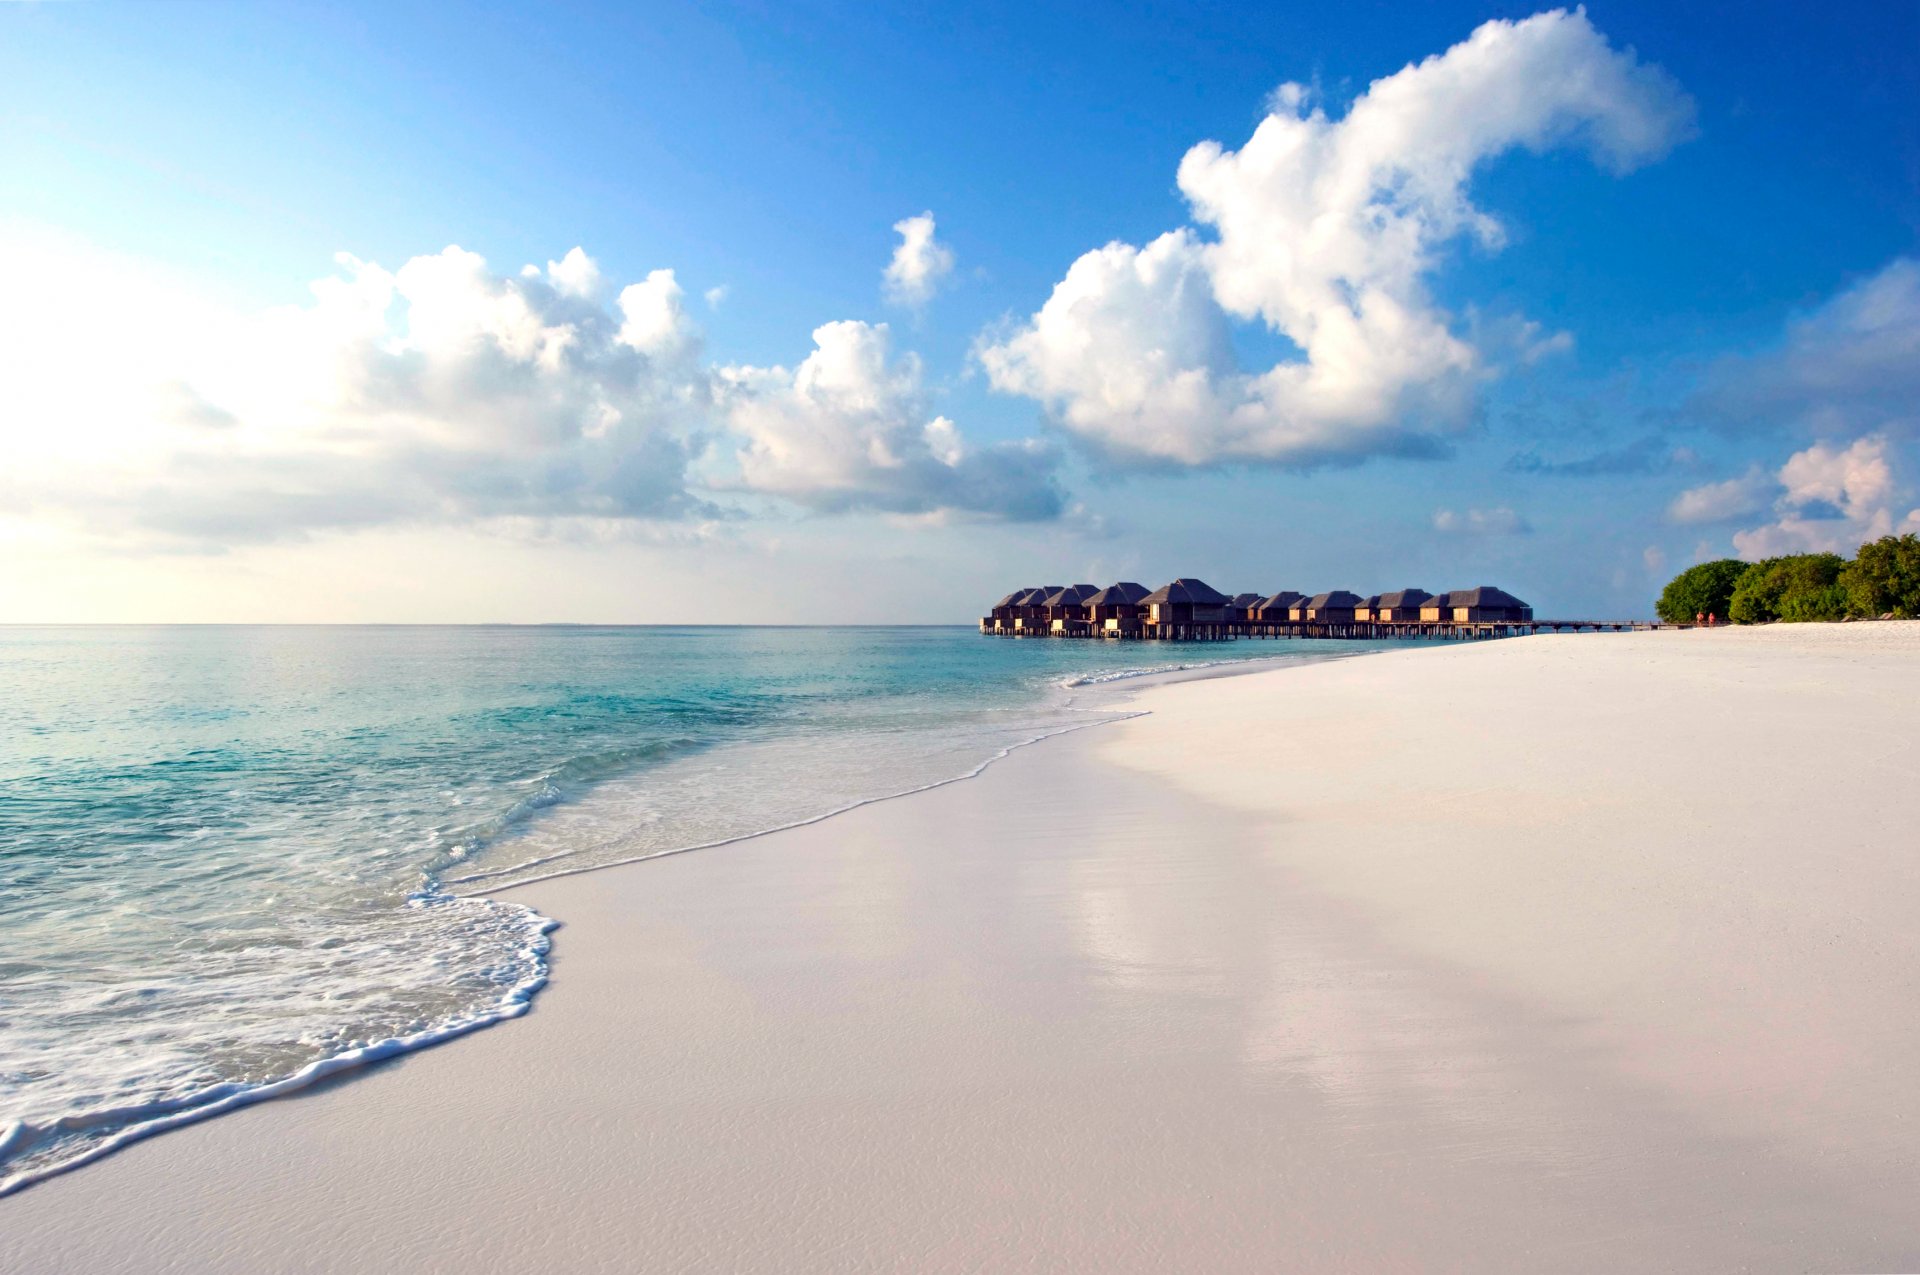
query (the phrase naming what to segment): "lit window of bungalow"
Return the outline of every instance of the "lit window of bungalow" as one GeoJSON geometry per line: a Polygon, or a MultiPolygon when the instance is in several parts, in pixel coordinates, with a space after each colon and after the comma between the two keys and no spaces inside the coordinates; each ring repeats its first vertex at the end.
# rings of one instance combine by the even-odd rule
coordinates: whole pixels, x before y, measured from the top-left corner
{"type": "Polygon", "coordinates": [[[1380,623],[1412,623],[1419,619],[1422,604],[1431,599],[1432,595],[1421,589],[1410,588],[1380,595],[1374,610],[1373,620],[1380,623]]]}
{"type": "Polygon", "coordinates": [[[1222,625],[1231,599],[1200,580],[1180,578],[1143,598],[1148,623],[1158,628],[1177,629],[1193,625],[1222,625]]]}
{"type": "Polygon", "coordinates": [[[1063,587],[1047,597],[1044,603],[1049,632],[1056,634],[1069,634],[1083,632],[1088,628],[1088,617],[1084,601],[1100,591],[1096,586],[1089,584],[1077,584],[1063,587]]]}
{"type": "Polygon", "coordinates": [[[1138,635],[1142,627],[1142,602],[1150,593],[1144,586],[1134,582],[1120,582],[1100,591],[1085,600],[1089,623],[1094,630],[1104,633],[1122,635],[1138,635]]]}
{"type": "Polygon", "coordinates": [[[1315,623],[1350,623],[1354,621],[1356,609],[1363,605],[1365,600],[1355,593],[1343,590],[1335,590],[1315,596],[1307,601],[1305,611],[1305,620],[1315,623]]]}
{"type": "Polygon", "coordinates": [[[1451,592],[1449,596],[1451,618],[1457,622],[1526,622],[1534,619],[1530,605],[1501,589],[1491,586],[1480,586],[1469,590],[1451,592]]]}

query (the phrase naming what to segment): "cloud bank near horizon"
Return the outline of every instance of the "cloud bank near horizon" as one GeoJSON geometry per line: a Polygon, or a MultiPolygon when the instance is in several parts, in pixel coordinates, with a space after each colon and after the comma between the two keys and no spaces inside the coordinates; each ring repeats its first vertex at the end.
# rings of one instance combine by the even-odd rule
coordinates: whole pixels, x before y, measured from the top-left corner
{"type": "Polygon", "coordinates": [[[577,520],[634,527],[726,521],[749,511],[726,497],[757,493],[820,514],[861,510],[926,517],[1049,519],[1062,511],[1057,448],[1039,441],[978,447],[927,407],[918,357],[888,358],[886,325],[832,322],[814,332],[817,348],[795,369],[711,365],[674,271],[661,268],[616,293],[584,249],[508,274],[455,245],[390,269],[342,253],[305,302],[251,315],[224,310],[129,263],[91,255],[81,245],[16,244],[9,259],[40,263],[0,305],[0,339],[21,356],[5,387],[10,406],[0,510],[66,514],[103,539],[204,550],[389,523],[515,521],[526,527],[577,520]]]}

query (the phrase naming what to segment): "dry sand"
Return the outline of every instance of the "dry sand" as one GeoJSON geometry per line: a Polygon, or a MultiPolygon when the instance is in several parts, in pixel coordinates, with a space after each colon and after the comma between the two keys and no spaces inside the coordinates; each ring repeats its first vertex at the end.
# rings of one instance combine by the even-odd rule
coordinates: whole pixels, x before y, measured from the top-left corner
{"type": "Polygon", "coordinates": [[[1910,817],[1920,745],[1920,624],[1530,639],[1406,652],[1144,691],[1148,716],[1029,748],[973,780],[731,847],[527,887],[521,896],[560,919],[553,982],[527,1018],[319,1089],[162,1136],[0,1203],[0,1268],[8,1271],[889,1269],[1328,1270],[1912,1269],[1920,1265],[1919,860],[1910,817]]]}

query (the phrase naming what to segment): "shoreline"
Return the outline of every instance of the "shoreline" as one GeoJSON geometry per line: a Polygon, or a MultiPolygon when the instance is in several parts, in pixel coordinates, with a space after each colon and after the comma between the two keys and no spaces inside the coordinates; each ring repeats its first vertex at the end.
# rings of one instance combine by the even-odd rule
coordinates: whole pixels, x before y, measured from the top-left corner
{"type": "MultiPolygon", "coordinates": [[[[1108,707],[1075,711],[1104,714],[1101,719],[1046,730],[998,749],[965,772],[897,791],[863,798],[793,822],[705,842],[646,853],[632,857],[565,868],[487,889],[448,892],[451,898],[482,899],[550,881],[692,853],[720,849],[828,821],[864,807],[904,799],[981,777],[988,769],[1023,750],[1065,736],[1123,721],[1148,711],[1130,707],[1130,701],[1119,701],[1108,707]]],[[[1392,651],[1369,650],[1322,654],[1279,653],[1240,660],[1222,660],[1162,670],[1125,671],[1088,681],[1074,680],[1062,685],[1063,691],[1121,690],[1142,692],[1163,686],[1280,671],[1290,668],[1392,651]]],[[[447,879],[446,885],[463,885],[516,874],[521,869],[548,861],[537,860],[509,867],[447,879]]]]}
{"type": "MultiPolygon", "coordinates": [[[[1352,838],[1401,807],[1327,785],[1342,772],[1389,792],[1484,793],[1466,749],[1433,776],[1405,754],[1426,742],[1398,697],[1423,684],[1471,714],[1480,669],[1584,652],[1589,692],[1623,663],[1641,685],[1677,672],[1748,688],[1768,711],[1825,731],[1807,686],[1767,687],[1766,650],[1781,646],[1849,706],[1887,697],[1844,681],[1848,668],[1920,670],[1920,641],[1903,629],[1892,653],[1798,637],[1588,636],[1434,649],[1421,661],[1330,660],[1132,688],[1151,714],[1066,734],[984,773],[653,867],[548,879],[496,892],[566,923],[528,1027],[484,1032],[138,1145],[1,1201],[0,1256],[23,1270],[149,1266],[158,1233],[185,1269],[470,1261],[488,1270],[534,1259],[730,1265],[974,1265],[1025,1257],[1169,1266],[1330,1266],[1895,1265],[1920,1253],[1917,1229],[1886,1202],[1916,1185],[1913,1157],[1869,1128],[1906,1119],[1913,1088],[1882,1066],[1912,1029],[1870,1022],[1920,974],[1912,942],[1881,944],[1887,975],[1822,1010],[1819,1050],[1797,1034],[1828,1088],[1810,1098],[1765,1004],[1723,1003],[1707,1024],[1776,1069],[1729,1067],[1684,1023],[1633,1012],[1649,971],[1596,950],[1563,962],[1518,920],[1532,906],[1583,943],[1565,887],[1608,884],[1592,835],[1550,868],[1493,864],[1521,881],[1508,898],[1487,889],[1469,926],[1457,895],[1490,869],[1439,836],[1420,854],[1367,858],[1352,838]],[[1317,725],[1331,704],[1400,729],[1394,749],[1364,720],[1317,725]],[[1276,757],[1314,777],[1275,794],[1276,757]],[[1645,1182],[1603,1170],[1630,1161],[1645,1182]]],[[[1515,819],[1556,830],[1632,825],[1628,801],[1607,808],[1557,770],[1515,819]]],[[[1765,971],[1797,1010],[1832,979],[1818,950],[1765,971]]],[[[1895,871],[1872,900],[1814,882],[1804,902],[1890,909],[1914,883],[1895,871]]],[[[1501,767],[1522,775],[1539,746],[1464,716],[1501,767]]],[[[1709,968],[1659,984],[1670,1004],[1728,994],[1709,968]]],[[[1793,908],[1748,858],[1745,902],[1793,908]]],[[[1618,901],[1602,889],[1586,902],[1634,950],[1618,901]]],[[[1690,893],[1669,911],[1751,932],[1690,893]]],[[[1842,735],[1817,762],[1843,770],[1864,760],[1842,735]]],[[[1656,860],[1636,861],[1654,886],[1693,885],[1656,860]]],[[[1911,725],[1866,749],[1865,761],[1915,742],[1911,725]]],[[[1658,728],[1612,741],[1658,753],[1658,728]]],[[[1728,740],[1731,764],[1766,739],[1728,740]]],[[[1595,764],[1642,776],[1601,747],[1595,764]]]]}
{"type": "MultiPolygon", "coordinates": [[[[550,965],[543,960],[533,976],[512,987],[502,999],[468,1019],[422,1029],[407,1036],[386,1038],[317,1059],[287,1075],[251,1086],[225,1081],[198,1095],[150,1104],[145,1120],[122,1128],[82,1154],[48,1168],[0,1179],[0,1201],[95,1163],[141,1141],[262,1102],[294,1094],[315,1084],[344,1082],[364,1068],[437,1047],[523,1016],[549,977],[550,965]]],[[[965,772],[899,791],[861,799],[796,821],[723,838],[608,861],[572,866],[476,889],[447,889],[510,876],[552,860],[537,860],[442,881],[446,899],[486,901],[506,892],[555,880],[700,851],[713,850],[823,822],[868,805],[895,800],[972,779],[1019,750],[1064,735],[1125,719],[1137,712],[1117,702],[1104,709],[1081,710],[1102,715],[1099,719],[1051,729],[1002,747],[965,772]]],[[[1159,669],[1129,669],[1058,684],[1063,692],[1139,690],[1187,681],[1246,674],[1375,652],[1318,653],[1287,650],[1254,657],[1205,661],[1159,669]]],[[[543,959],[551,949],[550,935],[565,924],[531,905],[512,900],[535,923],[527,951],[543,959]]],[[[28,1127],[8,1125],[0,1129],[0,1147],[27,1133],[28,1127]]]]}

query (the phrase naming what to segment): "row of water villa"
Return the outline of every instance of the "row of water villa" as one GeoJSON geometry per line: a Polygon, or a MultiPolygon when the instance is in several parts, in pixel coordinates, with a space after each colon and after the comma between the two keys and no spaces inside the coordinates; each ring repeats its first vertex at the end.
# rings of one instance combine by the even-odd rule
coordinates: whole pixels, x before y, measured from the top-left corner
{"type": "Polygon", "coordinates": [[[1198,579],[1180,578],[1152,592],[1136,582],[1122,582],[1103,588],[1088,584],[1027,587],[1008,594],[980,619],[980,632],[996,636],[1208,641],[1254,638],[1470,638],[1507,636],[1547,629],[1619,629],[1652,627],[1632,621],[1536,621],[1530,605],[1500,588],[1487,585],[1437,594],[1414,588],[1367,596],[1340,589],[1309,596],[1295,591],[1228,596],[1198,579]]]}

